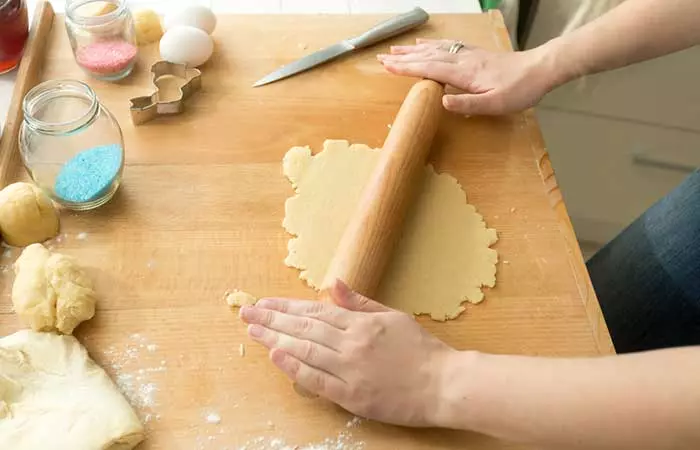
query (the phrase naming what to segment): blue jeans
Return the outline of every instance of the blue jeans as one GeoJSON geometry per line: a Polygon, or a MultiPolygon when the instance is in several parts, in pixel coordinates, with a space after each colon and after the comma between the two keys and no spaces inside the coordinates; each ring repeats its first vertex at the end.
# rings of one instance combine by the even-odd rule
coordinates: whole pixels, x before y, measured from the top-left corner
{"type": "Polygon", "coordinates": [[[700,344],[700,172],[696,171],[671,193],[654,205],[588,261],[587,266],[614,344],[618,353],[700,344]]]}

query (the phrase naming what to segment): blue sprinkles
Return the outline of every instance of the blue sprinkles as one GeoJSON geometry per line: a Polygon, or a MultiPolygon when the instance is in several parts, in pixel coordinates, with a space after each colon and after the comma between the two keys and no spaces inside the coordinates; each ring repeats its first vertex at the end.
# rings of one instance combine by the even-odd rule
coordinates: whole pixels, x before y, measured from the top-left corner
{"type": "Polygon", "coordinates": [[[95,201],[107,193],[121,170],[122,160],[122,149],[120,145],[112,144],[95,147],[81,152],[66,162],[57,176],[55,184],[55,192],[57,196],[66,201],[80,203],[95,201]]]}

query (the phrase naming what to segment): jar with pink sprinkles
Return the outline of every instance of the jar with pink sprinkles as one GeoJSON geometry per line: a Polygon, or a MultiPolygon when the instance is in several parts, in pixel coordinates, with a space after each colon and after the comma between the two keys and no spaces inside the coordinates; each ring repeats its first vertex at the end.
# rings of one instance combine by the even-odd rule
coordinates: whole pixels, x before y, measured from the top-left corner
{"type": "Polygon", "coordinates": [[[94,78],[110,81],[120,80],[130,74],[136,62],[138,51],[135,34],[133,18],[124,0],[66,0],[66,27],[76,62],[83,70],[94,78]]]}

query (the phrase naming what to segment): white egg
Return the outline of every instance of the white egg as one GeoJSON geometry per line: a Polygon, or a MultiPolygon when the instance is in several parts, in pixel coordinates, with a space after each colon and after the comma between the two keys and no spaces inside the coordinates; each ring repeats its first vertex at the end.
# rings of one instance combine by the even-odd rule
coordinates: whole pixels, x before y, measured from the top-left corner
{"type": "Polygon", "coordinates": [[[189,26],[176,26],[166,31],[160,42],[160,53],[162,58],[173,63],[187,64],[188,66],[195,67],[205,63],[211,56],[213,52],[213,41],[207,33],[197,28],[189,26]]]}
{"type": "Polygon", "coordinates": [[[164,19],[164,25],[166,30],[167,30],[176,26],[191,26],[202,30],[209,34],[211,34],[214,30],[217,22],[215,14],[209,8],[202,6],[189,6],[182,9],[178,10],[166,15],[164,19]]]}

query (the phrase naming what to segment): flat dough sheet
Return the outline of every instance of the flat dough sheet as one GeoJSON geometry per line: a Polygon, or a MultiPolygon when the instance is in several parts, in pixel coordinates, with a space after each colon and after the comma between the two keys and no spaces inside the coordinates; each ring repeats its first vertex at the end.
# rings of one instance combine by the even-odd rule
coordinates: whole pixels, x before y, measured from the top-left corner
{"type": "MultiPolygon", "coordinates": [[[[404,224],[403,233],[390,262],[376,298],[385,305],[413,314],[428,314],[432,319],[442,321],[456,318],[464,309],[463,302],[478,303],[483,300],[482,286],[494,287],[497,258],[497,252],[489,247],[497,241],[496,230],[487,228],[482,216],[467,202],[466,195],[456,179],[446,174],[437,174],[431,166],[426,166],[424,185],[404,224]]],[[[295,147],[289,150],[283,160],[284,173],[297,193],[286,201],[284,227],[294,238],[290,239],[285,264],[301,270],[300,277],[312,287],[318,289],[346,226],[359,201],[364,187],[379,157],[380,151],[361,144],[350,144],[342,140],[327,140],[322,152],[313,156],[309,147],[295,147]]]]}

